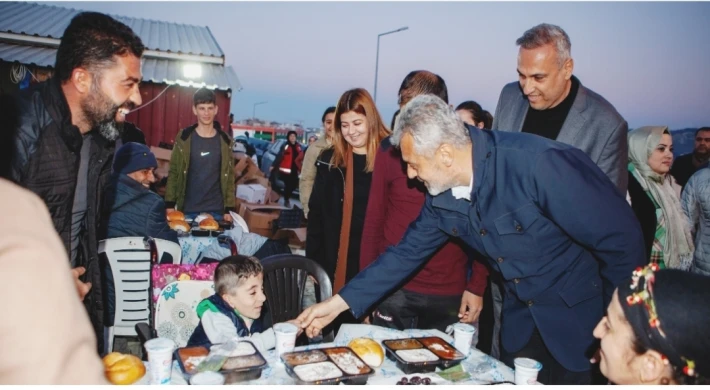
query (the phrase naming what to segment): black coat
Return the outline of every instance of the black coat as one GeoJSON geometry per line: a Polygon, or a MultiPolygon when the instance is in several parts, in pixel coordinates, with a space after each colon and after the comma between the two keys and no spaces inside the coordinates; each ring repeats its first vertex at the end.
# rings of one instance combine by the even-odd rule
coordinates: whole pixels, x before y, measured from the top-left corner
{"type": "MultiPolygon", "coordinates": [[[[15,101],[18,116],[13,129],[6,129],[15,132],[15,139],[11,171],[11,176],[14,181],[38,195],[46,204],[55,227],[66,249],[66,253],[70,256],[72,212],[83,138],[78,128],[71,123],[71,113],[58,81],[51,79],[30,89],[21,92],[15,101]]],[[[87,268],[83,281],[92,283],[92,287],[84,302],[95,331],[100,351],[103,343],[103,293],[98,253],[99,232],[101,231],[101,206],[105,190],[108,184],[115,143],[106,139],[95,131],[91,138],[90,157],[87,181],[87,204],[85,228],[81,237],[76,265],[87,268]]]]}
{"type": "Polygon", "coordinates": [[[644,239],[644,247],[646,251],[646,258],[650,263],[650,256],[657,226],[656,209],[654,202],[643,189],[641,185],[633,176],[629,171],[628,188],[629,196],[631,200],[631,206],[641,226],[644,239]]]}
{"type": "Polygon", "coordinates": [[[306,257],[312,259],[322,266],[333,281],[337,262],[343,211],[343,199],[345,183],[345,168],[330,166],[330,160],[333,154],[333,148],[323,151],[316,161],[316,178],[309,202],[309,213],[306,246],[306,257]]]}

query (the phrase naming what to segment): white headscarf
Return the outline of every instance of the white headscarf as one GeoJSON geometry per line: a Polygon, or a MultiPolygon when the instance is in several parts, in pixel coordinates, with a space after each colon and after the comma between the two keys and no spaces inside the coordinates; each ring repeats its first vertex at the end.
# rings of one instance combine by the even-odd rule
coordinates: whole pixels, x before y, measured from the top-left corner
{"type": "Polygon", "coordinates": [[[664,262],[668,268],[688,270],[692,262],[694,246],[690,231],[690,225],[680,205],[678,196],[672,186],[672,179],[669,174],[661,175],[652,170],[648,163],[648,159],[659,144],[664,133],[670,134],[667,126],[646,126],[631,131],[628,136],[629,159],[636,169],[634,176],[644,190],[648,192],[660,207],[666,222],[666,244],[663,249],[664,262]]]}

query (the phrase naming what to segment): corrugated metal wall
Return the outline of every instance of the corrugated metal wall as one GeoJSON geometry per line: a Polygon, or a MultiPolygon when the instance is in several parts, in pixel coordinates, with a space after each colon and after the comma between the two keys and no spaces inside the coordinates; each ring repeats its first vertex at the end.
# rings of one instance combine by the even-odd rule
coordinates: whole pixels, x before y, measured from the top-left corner
{"type": "MultiPolygon", "coordinates": [[[[161,142],[174,144],[176,136],[179,130],[196,123],[196,118],[192,111],[192,98],[196,88],[173,85],[155,101],[149,105],[128,115],[127,120],[133,123],[145,133],[147,145],[156,147],[161,142]]],[[[224,130],[229,132],[228,126],[231,100],[228,96],[226,91],[219,91],[215,90],[219,111],[215,120],[219,122],[224,130]]],[[[166,84],[142,83],[140,87],[143,104],[152,100],[167,86],[166,84]]]]}

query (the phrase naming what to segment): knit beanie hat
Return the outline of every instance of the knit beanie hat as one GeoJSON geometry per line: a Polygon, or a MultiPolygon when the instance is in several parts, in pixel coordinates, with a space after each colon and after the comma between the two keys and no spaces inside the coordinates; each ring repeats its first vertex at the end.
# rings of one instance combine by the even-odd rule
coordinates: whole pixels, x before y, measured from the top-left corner
{"type": "Polygon", "coordinates": [[[134,142],[130,142],[123,145],[116,153],[113,164],[113,173],[126,174],[149,168],[157,168],[158,164],[155,156],[146,145],[134,142]]]}

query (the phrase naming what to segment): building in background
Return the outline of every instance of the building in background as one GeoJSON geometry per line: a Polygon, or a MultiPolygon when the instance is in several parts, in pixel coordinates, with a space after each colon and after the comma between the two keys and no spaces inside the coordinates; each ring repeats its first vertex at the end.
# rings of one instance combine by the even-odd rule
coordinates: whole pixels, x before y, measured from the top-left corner
{"type": "MultiPolygon", "coordinates": [[[[176,23],[110,15],[131,28],[142,40],[146,48],[143,58],[141,93],[144,106],[128,115],[127,120],[135,124],[144,132],[148,145],[157,146],[162,142],[172,144],[178,131],[196,122],[192,109],[192,96],[197,89],[203,86],[216,91],[219,113],[216,119],[229,132],[229,116],[232,93],[241,90],[241,84],[233,69],[225,65],[225,56],[209,28],[176,23]]],[[[11,2],[0,2],[0,93],[11,93],[51,77],[61,36],[72,18],[83,10],[29,3],[11,2]]]]}

